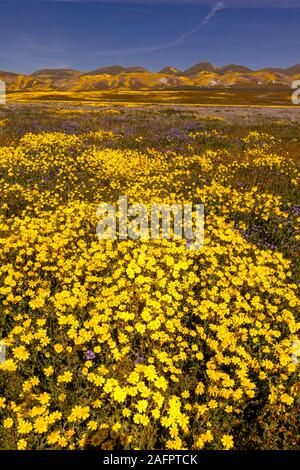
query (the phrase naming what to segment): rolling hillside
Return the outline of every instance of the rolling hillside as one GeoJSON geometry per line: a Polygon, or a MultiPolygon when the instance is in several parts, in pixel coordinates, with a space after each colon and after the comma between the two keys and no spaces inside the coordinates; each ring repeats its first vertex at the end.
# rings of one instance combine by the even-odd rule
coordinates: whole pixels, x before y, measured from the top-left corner
{"type": "Polygon", "coordinates": [[[84,72],[72,69],[45,69],[37,71],[29,75],[0,71],[0,79],[6,83],[8,92],[33,91],[67,91],[128,90],[157,90],[166,89],[229,88],[290,87],[293,80],[299,79],[300,64],[284,69],[267,68],[255,71],[240,65],[230,64],[219,68],[208,62],[197,63],[183,72],[171,66],[167,66],[159,72],[152,72],[142,67],[124,67],[116,65],[98,68],[89,72],[84,72]]]}

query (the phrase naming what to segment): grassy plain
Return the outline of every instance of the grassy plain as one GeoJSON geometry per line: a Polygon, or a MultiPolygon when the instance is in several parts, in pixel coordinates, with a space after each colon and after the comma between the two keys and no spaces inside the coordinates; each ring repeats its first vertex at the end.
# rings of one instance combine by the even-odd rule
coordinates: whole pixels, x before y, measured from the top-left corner
{"type": "Polygon", "coordinates": [[[10,92],[8,95],[8,101],[35,102],[41,102],[48,101],[55,102],[103,104],[107,103],[112,104],[131,104],[135,105],[140,104],[144,106],[149,104],[184,105],[195,105],[193,106],[213,105],[248,106],[291,106],[291,90],[286,87],[272,88],[262,86],[258,92],[257,88],[209,89],[186,89],[185,91],[181,89],[161,90],[144,90],[134,91],[128,90],[90,91],[57,91],[39,92],[35,91],[17,92],[10,92]]]}

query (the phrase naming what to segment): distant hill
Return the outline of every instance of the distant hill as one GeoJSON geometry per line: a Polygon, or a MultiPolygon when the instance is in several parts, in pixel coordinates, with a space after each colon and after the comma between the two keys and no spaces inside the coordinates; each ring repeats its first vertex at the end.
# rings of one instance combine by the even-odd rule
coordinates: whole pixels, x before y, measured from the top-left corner
{"type": "Polygon", "coordinates": [[[214,72],[216,71],[216,67],[212,64],[208,62],[203,62],[196,64],[184,71],[183,75],[188,77],[192,77],[196,75],[201,72],[214,72]]]}
{"type": "Polygon", "coordinates": [[[77,70],[71,69],[43,69],[35,72],[31,74],[31,75],[43,80],[44,79],[51,79],[60,80],[72,78],[80,76],[83,72],[77,70]]]}
{"type": "Polygon", "coordinates": [[[182,73],[182,72],[174,67],[170,66],[168,66],[164,68],[158,73],[164,74],[171,75],[181,75],[182,73]]]}
{"type": "Polygon", "coordinates": [[[124,73],[141,73],[148,72],[148,70],[142,67],[124,67],[116,65],[112,66],[104,67],[102,67],[87,73],[84,74],[87,75],[100,75],[104,74],[111,75],[118,75],[124,73]]]}
{"type": "Polygon", "coordinates": [[[231,64],[218,67],[209,62],[200,62],[183,71],[168,65],[158,72],[152,72],[140,66],[126,67],[118,65],[103,67],[87,72],[67,68],[59,69],[45,69],[39,70],[29,75],[10,72],[0,71],[0,80],[5,81],[8,91],[64,91],[113,90],[117,89],[132,90],[179,89],[212,88],[233,88],[290,87],[293,80],[299,79],[300,71],[300,64],[287,68],[264,68],[256,71],[241,65],[231,64]]]}
{"type": "Polygon", "coordinates": [[[290,76],[297,75],[299,75],[300,73],[300,64],[296,64],[298,65],[295,65],[286,69],[285,68],[285,73],[290,76]]]}
{"type": "Polygon", "coordinates": [[[249,73],[253,71],[249,68],[244,66],[232,64],[230,64],[222,67],[220,67],[216,70],[219,74],[223,74],[235,72],[242,73],[249,73]]]}

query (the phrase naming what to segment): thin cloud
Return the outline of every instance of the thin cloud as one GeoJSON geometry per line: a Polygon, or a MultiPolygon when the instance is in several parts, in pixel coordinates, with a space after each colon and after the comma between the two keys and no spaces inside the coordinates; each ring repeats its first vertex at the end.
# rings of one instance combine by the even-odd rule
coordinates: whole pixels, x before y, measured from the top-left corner
{"type": "Polygon", "coordinates": [[[210,21],[218,12],[226,7],[224,1],[214,4],[210,12],[206,15],[204,19],[192,29],[184,33],[178,37],[174,40],[170,42],[155,46],[144,46],[132,48],[127,48],[123,49],[100,51],[92,52],[92,54],[104,57],[116,56],[124,54],[139,53],[148,53],[155,52],[169,48],[183,43],[187,37],[194,34],[198,31],[210,21]]]}
{"type": "Polygon", "coordinates": [[[184,42],[186,38],[195,33],[199,30],[205,25],[215,16],[217,12],[225,8],[225,4],[223,1],[215,4],[210,12],[196,27],[189,31],[188,31],[180,36],[174,41],[168,44],[163,45],[158,48],[153,50],[165,49],[163,48],[174,46],[180,44],[184,42]]]}
{"type": "Polygon", "coordinates": [[[8,44],[1,52],[1,56],[0,58],[2,62],[7,62],[11,66],[19,68],[20,63],[26,62],[26,67],[29,69],[44,68],[63,68],[67,67],[63,51],[61,51],[61,46],[59,43],[45,44],[36,42],[29,38],[24,37],[21,35],[16,39],[16,43],[8,44]]]}

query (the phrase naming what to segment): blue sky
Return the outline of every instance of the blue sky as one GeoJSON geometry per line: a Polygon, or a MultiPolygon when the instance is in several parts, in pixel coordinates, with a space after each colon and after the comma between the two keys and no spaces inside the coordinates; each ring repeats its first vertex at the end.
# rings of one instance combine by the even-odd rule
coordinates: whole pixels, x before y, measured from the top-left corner
{"type": "Polygon", "coordinates": [[[140,65],[155,71],[169,64],[183,70],[196,62],[209,61],[219,65],[230,63],[237,63],[256,68],[267,66],[286,67],[300,62],[300,0],[226,0],[222,1],[204,0],[118,0],[94,1],[80,0],[38,0],[34,1],[22,0],[0,0],[0,70],[30,73],[38,69],[67,67],[87,71],[106,65],[120,64],[125,66],[140,65]]]}

